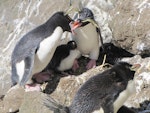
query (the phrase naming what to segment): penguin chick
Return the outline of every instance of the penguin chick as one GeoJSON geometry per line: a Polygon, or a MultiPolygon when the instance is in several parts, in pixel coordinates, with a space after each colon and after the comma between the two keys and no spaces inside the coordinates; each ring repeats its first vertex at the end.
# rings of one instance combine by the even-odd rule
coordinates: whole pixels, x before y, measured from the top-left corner
{"type": "Polygon", "coordinates": [[[50,62],[46,68],[46,70],[47,70],[51,69],[49,70],[59,71],[63,71],[71,69],[73,65],[75,59],[79,57],[80,56],[80,52],[77,50],[77,46],[75,41],[70,41],[66,44],[64,44],[57,47],[55,52],[50,62]]]}
{"type": "Polygon", "coordinates": [[[104,55],[106,55],[106,58],[105,63],[108,63],[113,65],[117,62],[121,60],[123,58],[128,57],[132,57],[135,55],[131,53],[122,48],[116,46],[112,43],[105,43],[104,45],[103,43],[104,51],[102,47],[100,47],[99,52],[99,56],[97,62],[101,64],[103,61],[104,55]]]}
{"type": "Polygon", "coordinates": [[[51,16],[48,20],[48,21],[41,25],[30,31],[21,38],[16,45],[12,53],[11,59],[12,75],[11,74],[12,83],[13,85],[18,84],[22,86],[23,86],[26,84],[30,84],[32,83],[31,79],[34,74],[37,73],[41,72],[48,64],[50,61],[61,39],[63,32],[68,31],[70,32],[71,30],[69,24],[72,20],[68,15],[66,15],[62,12],[57,12],[51,16]]]}
{"type": "Polygon", "coordinates": [[[79,13],[80,14],[76,15],[74,21],[70,23],[70,27],[71,26],[73,40],[75,40],[77,44],[78,48],[82,55],[89,55],[90,60],[91,59],[88,63],[86,67],[88,69],[92,68],[96,66],[96,60],[98,59],[99,53],[99,39],[101,42],[101,46],[103,45],[103,41],[100,30],[94,19],[94,16],[91,10],[87,8],[83,8],[79,13]],[[100,40],[99,38],[100,36],[100,40]]]}
{"type": "MultiPolygon", "coordinates": [[[[134,79],[135,70],[133,70],[139,66],[137,65],[133,66],[125,62],[119,62],[110,69],[107,70],[103,72],[92,77],[85,82],[79,89],[75,95],[75,96],[70,106],[69,107],[65,107],[60,105],[58,106],[61,106],[61,109],[64,108],[63,111],[65,113],[116,113],[123,104],[131,94],[135,92],[135,87],[133,79],[134,79]]],[[[51,100],[47,100],[49,101],[45,102],[47,107],[54,110],[51,100]]],[[[59,107],[55,107],[55,112],[56,111],[61,111],[56,109],[59,109],[59,107]]],[[[63,113],[61,112],[56,112],[59,113],[63,113]]]]}

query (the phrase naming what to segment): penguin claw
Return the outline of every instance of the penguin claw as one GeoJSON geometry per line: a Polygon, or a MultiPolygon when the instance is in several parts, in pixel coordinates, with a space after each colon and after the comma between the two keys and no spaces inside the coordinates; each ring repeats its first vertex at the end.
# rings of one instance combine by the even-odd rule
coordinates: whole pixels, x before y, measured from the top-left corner
{"type": "Polygon", "coordinates": [[[78,63],[77,59],[75,59],[73,64],[72,69],[74,72],[80,67],[78,63]]]}
{"type": "Polygon", "coordinates": [[[34,91],[39,91],[37,92],[41,91],[40,84],[26,84],[25,87],[25,92],[34,91]]]}
{"type": "Polygon", "coordinates": [[[96,60],[92,59],[91,59],[86,66],[87,71],[88,70],[92,68],[95,68],[96,66],[96,60]]]}

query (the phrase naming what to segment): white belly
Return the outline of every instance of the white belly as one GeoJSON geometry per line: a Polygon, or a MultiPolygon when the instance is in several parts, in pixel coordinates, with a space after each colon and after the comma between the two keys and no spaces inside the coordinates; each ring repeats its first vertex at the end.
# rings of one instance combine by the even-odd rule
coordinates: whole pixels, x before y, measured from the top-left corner
{"type": "Polygon", "coordinates": [[[41,72],[48,64],[50,60],[51,60],[54,53],[57,47],[58,46],[61,39],[61,37],[63,33],[63,31],[61,27],[57,27],[54,31],[52,35],[43,40],[40,44],[40,48],[38,50],[35,56],[34,66],[32,74],[34,74],[38,72],[41,72]]]}
{"type": "Polygon", "coordinates": [[[114,113],[118,113],[117,112],[119,109],[124,103],[128,98],[129,96],[135,92],[135,86],[134,81],[129,81],[127,86],[126,90],[125,90],[122,92],[120,94],[116,101],[115,100],[113,107],[114,105],[114,113]]]}
{"type": "Polygon", "coordinates": [[[73,39],[76,41],[77,45],[77,47],[82,54],[85,55],[89,55],[94,51],[96,50],[97,52],[98,53],[94,55],[97,57],[98,57],[99,45],[99,38],[98,34],[94,25],[90,23],[90,24],[87,25],[83,27],[77,28],[75,31],[75,35],[73,35],[73,39]]]}
{"type": "Polygon", "coordinates": [[[74,61],[74,60],[80,56],[80,52],[77,50],[71,50],[70,53],[70,55],[64,59],[63,60],[60,64],[58,68],[59,71],[64,71],[72,68],[74,61]]]}

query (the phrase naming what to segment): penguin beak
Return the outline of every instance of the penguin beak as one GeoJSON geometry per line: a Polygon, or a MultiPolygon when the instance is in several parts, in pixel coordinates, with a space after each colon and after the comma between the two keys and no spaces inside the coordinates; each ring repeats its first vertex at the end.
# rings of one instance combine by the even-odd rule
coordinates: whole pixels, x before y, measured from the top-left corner
{"type": "Polygon", "coordinates": [[[142,66],[139,64],[134,64],[130,69],[130,70],[135,71],[136,71],[142,66]]]}
{"type": "Polygon", "coordinates": [[[74,30],[82,25],[82,23],[78,21],[72,21],[74,22],[70,22],[70,25],[69,23],[72,33],[75,34],[74,30]]]}

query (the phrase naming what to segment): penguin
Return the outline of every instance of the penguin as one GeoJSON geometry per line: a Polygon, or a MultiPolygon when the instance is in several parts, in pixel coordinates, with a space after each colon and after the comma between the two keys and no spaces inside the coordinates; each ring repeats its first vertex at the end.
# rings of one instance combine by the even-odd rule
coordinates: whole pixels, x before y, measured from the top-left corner
{"type": "Polygon", "coordinates": [[[70,24],[72,32],[72,35],[73,41],[74,39],[77,44],[78,48],[82,55],[89,55],[90,60],[85,68],[90,69],[96,66],[96,60],[98,59],[99,53],[99,46],[103,46],[103,40],[102,38],[100,29],[97,24],[94,18],[93,12],[89,9],[87,8],[83,8],[80,12],[79,10],[79,14],[75,15],[74,20],[70,24]]]}
{"type": "Polygon", "coordinates": [[[73,66],[75,65],[73,65],[76,58],[80,57],[80,52],[76,49],[77,47],[76,43],[74,42],[76,41],[70,41],[66,44],[63,44],[57,47],[51,60],[47,66],[42,72],[35,74],[32,78],[36,83],[40,83],[40,84],[50,79],[50,76],[54,73],[52,72],[59,74],[63,74],[67,75],[68,74],[63,71],[66,71],[72,68],[73,70],[77,70],[75,69],[79,67],[78,66],[74,67],[73,66]]]}
{"type": "Polygon", "coordinates": [[[11,68],[12,66],[11,74],[12,72],[11,78],[12,82],[12,86],[18,84],[21,86],[23,86],[27,84],[32,84],[33,81],[31,79],[34,74],[37,73],[41,72],[48,64],[50,61],[61,39],[62,34],[66,31],[71,32],[71,30],[69,24],[72,20],[70,17],[63,12],[56,12],[44,23],[35,28],[24,35],[16,44],[12,53],[11,60],[11,68]]]}
{"type": "MultiPolygon", "coordinates": [[[[116,64],[111,68],[88,79],[79,89],[76,93],[70,106],[66,107],[66,106],[57,105],[59,106],[57,108],[55,103],[55,109],[53,106],[51,99],[46,102],[44,102],[46,106],[53,110],[58,111],[59,111],[63,110],[63,113],[115,113],[119,110],[130,95],[135,92],[134,76],[135,72],[140,65],[132,65],[128,63],[124,62],[120,62],[116,64]]],[[[58,112],[61,113],[62,113],[62,112],[58,112]]]]}
{"type": "Polygon", "coordinates": [[[49,70],[60,71],[65,71],[71,69],[74,63],[74,61],[75,59],[80,57],[80,53],[77,49],[77,45],[75,41],[70,41],[66,44],[64,44],[57,47],[55,52],[50,62],[46,68],[46,70],[47,70],[51,69],[49,70]]]}
{"type": "Polygon", "coordinates": [[[69,109],[71,113],[117,113],[118,110],[132,93],[134,93],[135,89],[134,80],[133,82],[135,71],[132,70],[133,66],[128,63],[124,62],[120,62],[110,69],[107,70],[100,74],[98,74],[92,77],[86,82],[83,84],[76,94],[71,105],[70,105],[69,109]]]}
{"type": "Polygon", "coordinates": [[[105,49],[104,49],[101,47],[100,46],[99,52],[99,56],[97,62],[101,64],[103,62],[104,56],[105,54],[106,56],[106,58],[105,63],[109,63],[109,64],[113,65],[118,62],[123,58],[128,57],[132,57],[135,55],[131,53],[120,47],[115,46],[113,43],[104,43],[103,46],[105,49]]]}

